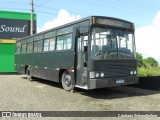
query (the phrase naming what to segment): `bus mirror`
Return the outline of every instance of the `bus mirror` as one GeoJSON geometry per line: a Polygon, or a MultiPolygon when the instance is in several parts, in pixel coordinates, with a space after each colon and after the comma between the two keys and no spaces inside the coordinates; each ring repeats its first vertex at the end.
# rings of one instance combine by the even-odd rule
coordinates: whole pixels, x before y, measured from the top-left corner
{"type": "Polygon", "coordinates": [[[79,38],[80,36],[80,30],[78,29],[76,29],[76,38],[79,38]]]}

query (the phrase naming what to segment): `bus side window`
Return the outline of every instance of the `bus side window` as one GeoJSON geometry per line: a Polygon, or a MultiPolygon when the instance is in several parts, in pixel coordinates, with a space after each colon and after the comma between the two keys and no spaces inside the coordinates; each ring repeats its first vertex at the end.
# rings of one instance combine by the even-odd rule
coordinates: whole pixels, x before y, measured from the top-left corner
{"type": "Polygon", "coordinates": [[[66,49],[71,49],[72,45],[72,34],[67,34],[69,35],[65,35],[65,44],[67,44],[63,46],[66,46],[66,49]]]}
{"type": "Polygon", "coordinates": [[[16,52],[17,54],[21,53],[21,44],[22,43],[18,42],[16,44],[16,52]]]}
{"type": "Polygon", "coordinates": [[[27,46],[26,42],[25,44],[22,44],[22,53],[26,53],[27,46]]]}
{"type": "Polygon", "coordinates": [[[34,42],[34,48],[33,46],[34,52],[37,52],[37,41],[34,42]]]}
{"type": "Polygon", "coordinates": [[[44,43],[43,51],[49,51],[49,39],[46,39],[45,38],[44,43]]]}
{"type": "Polygon", "coordinates": [[[37,41],[35,41],[34,44],[34,52],[41,52],[42,51],[42,47],[43,41],[41,40],[37,41]]]}
{"type": "Polygon", "coordinates": [[[62,35],[57,37],[56,50],[67,50],[71,49],[72,45],[72,34],[65,34],[67,35],[62,35]]]}
{"type": "Polygon", "coordinates": [[[27,53],[32,53],[33,49],[33,42],[29,42],[28,44],[27,42],[27,53]]]}
{"type": "Polygon", "coordinates": [[[64,39],[64,36],[58,36],[57,38],[56,49],[59,50],[63,50],[63,46],[64,42],[63,44],[64,39]]]}
{"type": "Polygon", "coordinates": [[[55,50],[55,38],[50,38],[49,47],[49,51],[51,51],[55,50]]]}
{"type": "Polygon", "coordinates": [[[44,40],[39,40],[37,46],[37,52],[41,52],[42,51],[43,41],[44,40]]]}

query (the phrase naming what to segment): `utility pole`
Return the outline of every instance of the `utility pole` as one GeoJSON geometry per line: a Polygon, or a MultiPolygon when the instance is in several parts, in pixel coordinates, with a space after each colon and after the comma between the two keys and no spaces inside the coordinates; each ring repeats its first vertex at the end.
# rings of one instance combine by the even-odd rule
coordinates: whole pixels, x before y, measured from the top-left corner
{"type": "Polygon", "coordinates": [[[33,35],[34,27],[33,28],[33,23],[34,19],[33,21],[34,11],[34,7],[33,0],[31,0],[30,5],[31,3],[31,13],[30,26],[30,35],[33,35]]]}

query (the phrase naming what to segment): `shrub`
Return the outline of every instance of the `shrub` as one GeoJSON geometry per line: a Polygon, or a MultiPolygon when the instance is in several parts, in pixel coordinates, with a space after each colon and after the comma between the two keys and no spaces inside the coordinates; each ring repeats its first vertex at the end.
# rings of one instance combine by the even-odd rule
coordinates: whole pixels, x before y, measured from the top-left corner
{"type": "Polygon", "coordinates": [[[146,68],[142,67],[138,67],[138,73],[140,77],[144,77],[147,76],[146,68]]]}
{"type": "Polygon", "coordinates": [[[154,67],[149,64],[147,64],[146,62],[145,67],[139,67],[138,70],[139,76],[142,77],[155,76],[159,76],[160,74],[160,67],[154,67]]]}

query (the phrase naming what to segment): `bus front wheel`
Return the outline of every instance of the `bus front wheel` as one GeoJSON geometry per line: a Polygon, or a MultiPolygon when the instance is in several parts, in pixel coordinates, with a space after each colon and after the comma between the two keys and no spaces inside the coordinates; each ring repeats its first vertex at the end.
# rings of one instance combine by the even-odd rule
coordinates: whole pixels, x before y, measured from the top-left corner
{"type": "Polygon", "coordinates": [[[69,71],[65,71],[62,76],[61,82],[64,89],[68,91],[72,91],[74,89],[75,83],[72,79],[69,73],[67,72],[69,71]]]}
{"type": "Polygon", "coordinates": [[[29,66],[26,71],[26,76],[28,80],[32,80],[31,72],[29,66]]]}

